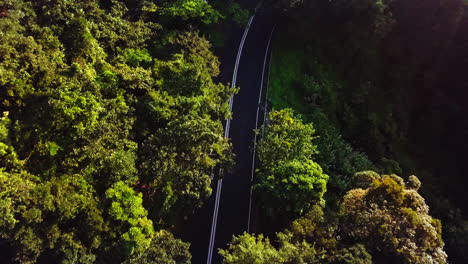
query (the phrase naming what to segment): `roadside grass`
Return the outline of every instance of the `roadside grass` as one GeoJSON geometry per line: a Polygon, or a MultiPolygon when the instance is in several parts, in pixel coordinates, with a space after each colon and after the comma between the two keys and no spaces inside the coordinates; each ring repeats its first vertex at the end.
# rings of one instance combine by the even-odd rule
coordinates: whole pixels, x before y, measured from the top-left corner
{"type": "Polygon", "coordinates": [[[337,93],[342,86],[332,71],[327,70],[327,67],[319,63],[318,55],[314,53],[316,49],[310,44],[305,48],[300,43],[290,44],[278,39],[274,39],[272,54],[269,82],[268,99],[274,109],[289,108],[294,109],[297,113],[301,114],[304,120],[310,122],[317,118],[322,119],[322,113],[327,115],[334,125],[338,125],[336,116],[337,108],[337,93]]]}
{"type": "Polygon", "coordinates": [[[303,60],[298,50],[284,49],[277,44],[273,46],[269,87],[268,96],[274,108],[284,108],[289,107],[296,110],[303,109],[303,103],[296,87],[299,83],[300,75],[302,71],[302,66],[303,60]]]}

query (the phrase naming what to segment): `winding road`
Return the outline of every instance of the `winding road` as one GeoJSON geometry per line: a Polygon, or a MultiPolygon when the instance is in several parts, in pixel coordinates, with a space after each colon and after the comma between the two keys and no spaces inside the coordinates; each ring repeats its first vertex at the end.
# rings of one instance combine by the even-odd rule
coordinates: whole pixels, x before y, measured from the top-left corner
{"type": "MultiPolygon", "coordinates": [[[[255,157],[254,153],[256,137],[254,131],[264,119],[263,110],[261,103],[265,91],[264,86],[267,72],[270,43],[273,31],[273,23],[270,14],[261,8],[255,8],[247,26],[244,30],[235,30],[229,33],[227,44],[219,55],[221,62],[221,72],[219,80],[225,83],[230,83],[234,86],[240,87],[240,91],[230,99],[230,105],[233,113],[232,119],[225,122],[225,137],[230,138],[235,156],[235,166],[233,170],[225,173],[221,172],[213,178],[213,194],[201,209],[189,219],[180,234],[181,238],[191,243],[192,263],[205,263],[210,264],[221,263],[221,259],[217,252],[219,248],[225,248],[234,235],[255,230],[254,219],[252,209],[251,185],[254,175],[255,157]]],[[[254,7],[250,0],[247,6],[254,7]]]]}

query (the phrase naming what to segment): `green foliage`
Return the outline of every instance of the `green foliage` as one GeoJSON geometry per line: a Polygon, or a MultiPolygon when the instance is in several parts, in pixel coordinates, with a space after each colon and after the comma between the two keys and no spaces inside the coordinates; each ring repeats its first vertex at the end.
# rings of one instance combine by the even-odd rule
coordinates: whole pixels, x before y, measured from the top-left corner
{"type": "Polygon", "coordinates": [[[261,235],[257,236],[244,233],[244,234],[233,238],[233,239],[229,246],[228,250],[220,250],[219,253],[223,258],[223,263],[236,264],[251,264],[281,263],[285,261],[279,253],[271,244],[268,238],[265,238],[261,235]]]}
{"type": "Polygon", "coordinates": [[[290,226],[289,230],[284,231],[292,236],[291,241],[294,243],[307,243],[314,246],[316,253],[318,259],[314,262],[305,262],[308,263],[372,263],[372,257],[367,250],[365,246],[354,241],[343,241],[340,239],[341,235],[340,218],[342,216],[332,214],[330,215],[324,213],[322,207],[315,205],[303,216],[293,221],[290,226]]]}
{"type": "Polygon", "coordinates": [[[219,62],[211,52],[209,43],[197,34],[189,32],[167,40],[173,44],[169,50],[176,53],[167,61],[158,61],[154,64],[153,73],[158,90],[150,92],[147,100],[142,102],[141,107],[146,116],[137,122],[140,128],[139,132],[143,138],[140,150],[140,166],[144,182],[149,188],[149,205],[151,214],[166,220],[190,214],[195,209],[201,206],[203,200],[211,194],[210,179],[210,173],[217,164],[227,164],[231,158],[229,142],[223,137],[223,128],[219,121],[227,118],[230,114],[228,102],[230,94],[236,91],[224,85],[214,83],[212,77],[219,73],[219,62]]]}
{"type": "Polygon", "coordinates": [[[271,244],[268,238],[264,238],[261,234],[257,236],[244,233],[244,234],[234,237],[227,250],[219,250],[220,255],[223,257],[223,263],[237,264],[238,263],[248,264],[287,263],[319,263],[313,246],[305,242],[299,243],[291,243],[292,234],[284,233],[278,233],[277,236],[279,247],[278,249],[271,244]]]}
{"type": "MultiPolygon", "coordinates": [[[[466,15],[463,1],[417,1],[409,0],[373,1],[363,0],[339,1],[272,1],[266,2],[280,8],[287,17],[276,29],[273,47],[269,95],[273,108],[291,107],[314,125],[320,136],[315,142],[319,152],[314,159],[330,177],[326,198],[328,205],[334,206],[350,188],[369,188],[369,184],[376,180],[371,173],[362,173],[356,182],[351,175],[362,170],[372,170],[384,174],[410,175],[418,171],[425,183],[422,188],[431,207],[444,222],[444,240],[452,243],[445,248],[450,256],[454,256],[452,262],[466,262],[466,257],[458,253],[466,243],[463,213],[457,213],[457,207],[466,209],[463,203],[465,181],[463,163],[457,151],[464,143],[464,135],[457,133],[466,125],[464,105],[461,99],[464,73],[460,70],[459,58],[467,52],[464,43],[466,15]],[[439,144],[435,138],[444,138],[444,144],[439,144]],[[458,122],[447,122],[449,116],[458,122]],[[426,98],[421,100],[421,94],[429,94],[426,98]],[[446,131],[452,131],[449,138],[446,131]],[[443,200],[450,196],[450,202],[443,200]],[[454,107],[448,110],[448,104],[454,107]]],[[[372,196],[376,201],[401,199],[400,182],[393,177],[379,181],[378,186],[372,196]]],[[[417,191],[420,187],[420,182],[411,177],[406,184],[405,189],[417,191]]],[[[405,216],[416,224],[418,219],[409,210],[405,216]]],[[[381,227],[382,232],[393,227],[389,224],[381,227]]],[[[399,262],[393,258],[389,262],[399,262]]]]}
{"type": "Polygon", "coordinates": [[[361,244],[357,244],[348,248],[342,248],[336,255],[336,260],[338,263],[355,264],[369,264],[373,263],[372,261],[372,257],[367,251],[365,247],[361,244]]]}
{"type": "Polygon", "coordinates": [[[263,247],[262,235],[258,237],[260,241],[255,240],[256,236],[246,235],[234,238],[229,249],[220,251],[226,263],[231,263],[227,260],[240,260],[246,263],[257,263],[245,258],[247,254],[254,252],[257,260],[269,254],[277,257],[271,262],[278,263],[369,263],[380,262],[381,257],[396,263],[446,263],[447,254],[443,251],[444,242],[441,237],[442,229],[441,222],[429,215],[429,209],[424,200],[413,186],[419,180],[413,175],[406,184],[403,179],[395,175],[380,175],[371,171],[365,171],[355,174],[357,188],[350,191],[345,195],[341,203],[339,212],[328,211],[324,212],[322,207],[318,205],[311,206],[309,211],[301,217],[292,222],[289,229],[277,234],[278,243],[272,246],[267,239],[263,247]]]}
{"type": "Polygon", "coordinates": [[[8,111],[3,113],[4,116],[0,118],[0,163],[2,168],[12,169],[20,167],[20,161],[16,152],[15,151],[11,141],[9,137],[9,130],[11,121],[8,117],[8,111]]]}
{"type": "Polygon", "coordinates": [[[47,182],[40,183],[37,178],[25,173],[17,174],[12,174],[1,172],[0,176],[1,188],[0,193],[2,201],[0,210],[5,217],[0,223],[1,229],[0,238],[13,238],[13,244],[17,248],[16,259],[22,263],[35,263],[38,257],[47,250],[53,250],[57,257],[65,263],[70,262],[93,263],[96,257],[94,250],[98,248],[101,242],[101,232],[105,231],[106,227],[92,187],[79,175],[56,177],[47,182]]]}
{"type": "Polygon", "coordinates": [[[446,198],[441,198],[434,202],[436,204],[431,208],[431,212],[436,216],[441,217],[445,217],[443,224],[443,230],[442,237],[445,244],[445,249],[449,255],[449,259],[463,259],[465,255],[462,250],[468,246],[468,221],[466,221],[462,215],[462,210],[456,207],[446,198]]]}
{"type": "Polygon", "coordinates": [[[196,208],[201,206],[201,202],[211,194],[210,175],[211,169],[220,161],[226,161],[229,157],[227,151],[229,147],[227,140],[222,137],[222,125],[210,119],[187,115],[169,122],[165,128],[157,130],[142,143],[141,154],[142,159],[141,169],[148,182],[151,189],[151,209],[159,216],[164,218],[192,212],[196,208]]]}
{"type": "Polygon", "coordinates": [[[316,146],[311,142],[315,138],[314,136],[315,130],[312,124],[304,124],[298,115],[296,117],[291,109],[284,109],[277,111],[273,111],[269,113],[268,126],[264,128],[265,133],[258,145],[258,156],[264,167],[268,168],[280,161],[300,160],[311,159],[312,155],[317,153],[316,146]]]}
{"type": "Polygon", "coordinates": [[[301,60],[303,54],[279,47],[277,45],[273,45],[271,69],[271,77],[269,81],[269,87],[268,96],[275,108],[280,109],[289,107],[300,113],[302,112],[303,107],[300,100],[301,96],[296,88],[296,80],[300,80],[302,67],[301,60]]]}
{"type": "Polygon", "coordinates": [[[269,115],[269,122],[268,126],[264,127],[265,134],[258,143],[258,155],[261,163],[257,180],[258,183],[253,187],[258,193],[262,200],[263,204],[271,214],[285,212],[301,213],[315,203],[324,204],[323,196],[326,191],[326,185],[328,178],[319,165],[311,160],[312,155],[316,153],[316,146],[312,143],[314,131],[312,124],[305,124],[297,117],[293,113],[289,108],[284,110],[272,111],[269,115]]]}
{"type": "Polygon", "coordinates": [[[358,151],[342,137],[336,118],[339,114],[337,108],[338,92],[342,85],[337,79],[336,75],[324,65],[320,64],[317,59],[307,60],[312,54],[308,53],[320,47],[311,46],[304,52],[298,47],[291,47],[278,39],[273,47],[273,53],[268,97],[272,102],[273,107],[278,108],[290,107],[304,116],[305,120],[313,122],[316,130],[320,131],[320,135],[315,141],[318,152],[315,159],[330,176],[329,187],[339,194],[350,189],[351,175],[361,170],[376,169],[365,153],[358,151]]]}
{"type": "Polygon", "coordinates": [[[161,230],[155,234],[151,243],[149,247],[145,252],[145,253],[137,257],[133,257],[129,260],[128,264],[190,264],[191,256],[189,250],[189,244],[177,239],[169,232],[165,230],[161,230]]]}
{"type": "Polygon", "coordinates": [[[28,201],[32,190],[35,186],[34,182],[28,179],[27,175],[21,176],[15,174],[11,175],[2,171],[0,175],[1,185],[1,190],[0,194],[1,202],[1,210],[2,218],[0,224],[2,228],[2,237],[6,236],[5,232],[12,230],[19,221],[18,219],[18,214],[22,208],[21,209],[21,204],[28,201]]]}
{"type": "MultiPolygon", "coordinates": [[[[277,241],[272,245],[268,238],[264,238],[263,235],[253,235],[245,233],[241,235],[234,237],[227,250],[220,249],[219,253],[223,258],[223,263],[245,263],[249,264],[278,263],[339,263],[368,264],[372,263],[372,258],[363,245],[359,244],[338,249],[335,247],[337,243],[319,239],[311,244],[305,237],[299,238],[300,236],[289,231],[285,230],[276,234],[277,241]],[[327,249],[322,246],[327,246],[327,249]]],[[[309,238],[312,238],[312,234],[308,232],[309,238]]]]}
{"type": "MultiPolygon", "coordinates": [[[[415,189],[407,188],[403,180],[395,175],[381,175],[370,173],[365,173],[374,178],[371,184],[365,189],[355,189],[348,192],[345,196],[341,205],[342,211],[348,220],[343,225],[343,232],[349,238],[362,243],[375,252],[396,258],[402,263],[426,263],[431,262],[446,263],[447,254],[442,249],[444,244],[441,238],[441,222],[432,218],[428,213],[429,209],[424,200],[415,189]]],[[[413,175],[410,186],[415,180],[413,175]]]]}
{"type": "Polygon", "coordinates": [[[179,17],[183,20],[192,20],[197,19],[201,21],[202,23],[207,24],[217,23],[221,19],[223,18],[221,14],[216,10],[211,7],[206,1],[200,0],[177,0],[169,6],[164,9],[163,14],[174,17],[179,17]]]}
{"type": "MultiPolygon", "coordinates": [[[[232,20],[239,25],[243,26],[247,25],[248,20],[250,15],[248,10],[246,9],[241,8],[241,6],[236,2],[229,2],[228,1],[226,10],[223,10],[226,18],[232,20]]],[[[226,3],[223,3],[223,4],[225,8],[226,3]]]]}
{"type": "Polygon", "coordinates": [[[328,176],[324,174],[320,166],[311,160],[294,160],[290,161],[282,161],[267,171],[259,175],[259,183],[254,186],[255,190],[259,192],[263,202],[271,206],[271,210],[276,211],[279,213],[283,211],[291,211],[297,213],[301,213],[312,205],[316,203],[324,205],[325,203],[322,197],[326,191],[326,187],[328,176]]]}
{"type": "Polygon", "coordinates": [[[198,31],[197,25],[215,23],[223,17],[205,1],[88,1],[47,0],[35,1],[12,0],[0,5],[0,103],[4,114],[0,119],[0,214],[0,246],[8,248],[15,263],[111,263],[132,262],[189,263],[188,244],[174,238],[168,231],[154,231],[153,222],[160,227],[172,226],[201,206],[211,192],[209,172],[216,166],[222,166],[231,159],[230,145],[223,136],[222,121],[230,115],[228,99],[235,90],[212,80],[219,74],[219,61],[212,52],[210,44],[198,31]]]}
{"type": "Polygon", "coordinates": [[[152,58],[148,51],[146,50],[128,48],[121,51],[121,55],[123,58],[124,62],[131,66],[135,67],[144,66],[150,65],[150,63],[152,60],[152,58]]]}
{"type": "Polygon", "coordinates": [[[354,179],[351,177],[354,173],[365,170],[374,169],[375,165],[370,161],[367,155],[354,149],[349,143],[344,140],[339,132],[323,115],[323,113],[318,114],[314,114],[312,118],[313,119],[318,131],[320,131],[320,137],[316,140],[318,152],[316,160],[330,176],[329,184],[329,188],[340,195],[351,188],[354,183],[354,179]]]}
{"type": "Polygon", "coordinates": [[[356,0],[350,2],[342,1],[338,1],[331,4],[337,16],[346,14],[349,18],[346,30],[355,34],[352,37],[351,44],[358,43],[358,41],[380,39],[386,36],[391,30],[395,23],[389,6],[393,1],[387,1],[379,0],[381,1],[363,0],[356,0]],[[362,39],[355,40],[359,38],[362,39]]]}
{"type": "Polygon", "coordinates": [[[17,105],[23,105],[25,96],[29,95],[41,87],[50,85],[56,72],[63,69],[63,63],[64,55],[62,52],[62,47],[57,37],[53,34],[49,28],[36,28],[31,29],[26,27],[20,23],[20,19],[27,15],[34,17],[28,4],[21,5],[20,3],[15,1],[14,7],[9,10],[9,16],[1,19],[0,28],[2,35],[0,49],[0,56],[2,59],[0,62],[0,85],[7,96],[2,96],[2,104],[13,107],[17,105]],[[31,31],[38,37],[33,37],[27,32],[31,31]],[[43,78],[36,78],[39,76],[43,78]]]}
{"type": "Polygon", "coordinates": [[[418,191],[421,186],[421,181],[414,175],[410,175],[412,176],[409,176],[407,184],[406,183],[407,188],[414,189],[416,191],[418,191]]]}
{"type": "Polygon", "coordinates": [[[110,206],[108,210],[109,214],[116,226],[122,226],[118,229],[129,230],[121,235],[121,239],[126,255],[140,255],[150,246],[152,237],[154,232],[152,221],[147,218],[147,211],[143,206],[143,199],[141,193],[137,193],[123,182],[119,181],[106,191],[106,198],[109,199],[110,206]]]}

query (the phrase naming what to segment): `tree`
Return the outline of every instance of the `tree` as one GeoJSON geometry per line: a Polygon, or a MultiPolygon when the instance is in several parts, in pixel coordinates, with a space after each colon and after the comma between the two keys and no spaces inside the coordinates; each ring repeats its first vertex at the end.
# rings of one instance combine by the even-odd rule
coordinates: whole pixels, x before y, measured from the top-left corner
{"type": "Polygon", "coordinates": [[[12,144],[10,137],[10,129],[11,121],[8,116],[9,112],[4,112],[2,117],[0,117],[0,166],[8,170],[17,169],[22,165],[14,148],[11,144],[12,144]]]}
{"type": "Polygon", "coordinates": [[[139,104],[142,114],[141,118],[137,121],[138,133],[142,143],[139,152],[141,179],[147,191],[148,205],[151,214],[156,218],[161,219],[161,223],[170,222],[177,217],[188,215],[201,206],[204,200],[211,194],[210,177],[215,166],[223,166],[231,160],[230,145],[223,135],[223,129],[220,120],[226,119],[230,114],[228,102],[230,95],[237,90],[224,85],[213,83],[213,77],[219,73],[219,62],[210,50],[209,43],[197,34],[188,32],[176,37],[167,40],[174,45],[159,48],[169,54],[174,53],[168,61],[156,60],[152,69],[152,74],[157,88],[148,92],[148,96],[139,104]]]}
{"type": "Polygon", "coordinates": [[[0,119],[0,213],[5,216],[0,221],[0,247],[7,249],[16,261],[23,263],[53,263],[134,262],[187,263],[191,260],[187,244],[175,238],[167,231],[155,231],[153,223],[159,228],[170,226],[199,207],[210,194],[210,174],[215,166],[222,166],[231,159],[230,144],[223,136],[222,121],[230,116],[229,97],[237,90],[213,81],[219,73],[219,62],[197,25],[215,24],[223,16],[204,1],[98,0],[75,1],[57,0],[10,0],[0,5],[0,106],[4,114],[0,119]]]}
{"type": "Polygon", "coordinates": [[[264,238],[262,234],[257,236],[244,233],[244,234],[234,237],[227,250],[219,250],[219,254],[223,257],[223,263],[232,264],[256,264],[279,263],[284,263],[284,258],[280,254],[277,249],[272,246],[268,238],[264,238]]]}
{"type": "Polygon", "coordinates": [[[324,212],[323,208],[315,204],[308,212],[301,217],[293,221],[288,229],[282,232],[291,235],[291,243],[305,243],[313,245],[318,263],[333,263],[368,264],[372,263],[372,257],[367,250],[365,246],[354,241],[342,241],[340,231],[341,229],[340,224],[341,216],[333,212],[328,207],[328,212],[324,212]]]}
{"type": "Polygon", "coordinates": [[[268,238],[264,238],[263,235],[253,235],[245,233],[241,235],[234,237],[227,250],[219,250],[220,255],[223,257],[223,263],[232,264],[265,264],[272,263],[276,264],[299,263],[336,263],[359,264],[372,264],[371,257],[362,245],[357,245],[343,248],[339,250],[327,253],[324,249],[319,247],[304,240],[300,241],[295,241],[292,232],[287,231],[277,233],[276,237],[278,246],[274,247],[270,242],[268,238]]]}
{"type": "Polygon", "coordinates": [[[171,17],[180,17],[183,21],[192,20],[198,20],[205,24],[217,23],[223,16],[216,10],[212,8],[210,4],[205,1],[201,0],[177,0],[170,5],[164,9],[163,14],[169,15],[171,17]]]}
{"type": "Polygon", "coordinates": [[[267,168],[283,160],[300,160],[312,158],[312,155],[317,153],[316,147],[313,143],[315,130],[312,124],[304,124],[298,115],[297,117],[290,108],[269,112],[268,125],[261,128],[266,132],[258,144],[258,156],[263,166],[267,168]]]}
{"type": "Polygon", "coordinates": [[[109,207],[108,211],[111,218],[111,224],[117,228],[117,230],[122,230],[125,232],[120,235],[119,239],[120,241],[119,246],[124,250],[123,254],[124,258],[133,255],[139,256],[148,249],[151,243],[154,232],[152,221],[147,218],[148,211],[143,206],[142,193],[137,193],[123,182],[119,181],[106,191],[106,198],[109,199],[109,207]]]}
{"type": "Polygon", "coordinates": [[[326,185],[328,177],[322,170],[318,164],[311,160],[312,154],[316,153],[316,146],[312,144],[314,130],[312,124],[303,124],[299,118],[294,116],[292,110],[286,109],[287,110],[273,111],[269,114],[269,125],[263,128],[266,132],[258,144],[258,155],[261,163],[258,172],[257,183],[253,186],[261,199],[263,204],[271,214],[275,214],[283,212],[301,213],[317,203],[324,205],[323,195],[326,191],[326,185]]]}
{"type": "Polygon", "coordinates": [[[358,173],[362,187],[368,182],[366,189],[353,189],[346,194],[341,205],[342,212],[347,218],[342,227],[346,237],[364,244],[374,252],[395,258],[395,261],[402,263],[446,263],[447,256],[443,250],[443,243],[441,235],[442,230],[440,221],[431,217],[429,213],[429,209],[421,195],[417,192],[420,182],[415,176],[411,176],[407,184],[401,178],[395,175],[381,175],[371,172],[358,173]]]}
{"type": "Polygon", "coordinates": [[[271,206],[271,209],[277,212],[288,211],[300,214],[311,207],[314,204],[326,205],[322,197],[326,191],[326,187],[328,176],[324,174],[320,166],[311,160],[293,160],[291,161],[283,161],[259,175],[259,183],[254,186],[254,189],[259,192],[263,202],[271,206]]]}
{"type": "Polygon", "coordinates": [[[159,230],[155,235],[152,241],[150,246],[142,255],[135,257],[131,258],[128,263],[131,264],[190,264],[191,256],[189,250],[189,244],[177,239],[169,232],[165,230],[159,230]]]}
{"type": "Polygon", "coordinates": [[[322,207],[315,205],[308,213],[292,222],[289,229],[276,233],[276,242],[272,244],[268,238],[264,238],[261,234],[257,235],[244,233],[244,234],[234,237],[226,250],[219,251],[223,259],[224,263],[244,263],[249,264],[278,263],[337,263],[360,264],[368,264],[372,263],[372,257],[367,251],[365,246],[361,244],[345,242],[339,240],[339,234],[338,222],[336,218],[329,218],[324,215],[322,207]]]}
{"type": "Polygon", "coordinates": [[[0,224],[0,238],[10,240],[17,250],[14,258],[22,263],[36,263],[38,257],[46,255],[65,262],[93,263],[96,258],[96,249],[100,246],[102,232],[107,229],[93,189],[80,175],[54,177],[50,181],[40,182],[39,178],[25,173],[6,173],[2,171],[0,175],[0,199],[1,197],[0,210],[4,216],[0,224]]]}
{"type": "Polygon", "coordinates": [[[166,128],[160,129],[143,142],[140,155],[142,159],[141,170],[144,174],[144,179],[148,182],[150,202],[149,206],[154,214],[163,219],[168,220],[176,216],[191,214],[195,208],[201,207],[203,201],[211,194],[210,179],[210,174],[215,165],[221,162],[225,162],[230,158],[229,153],[230,145],[221,135],[222,125],[208,118],[201,118],[197,116],[187,115],[174,120],[168,123],[166,128]]]}

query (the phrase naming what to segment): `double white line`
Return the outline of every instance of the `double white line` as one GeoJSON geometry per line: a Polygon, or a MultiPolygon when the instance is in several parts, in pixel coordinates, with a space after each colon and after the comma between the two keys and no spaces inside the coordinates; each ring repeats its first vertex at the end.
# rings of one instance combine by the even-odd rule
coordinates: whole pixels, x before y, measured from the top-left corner
{"type": "MultiPolygon", "coordinates": [[[[212,221],[212,224],[208,251],[207,264],[211,264],[212,260],[214,244],[216,231],[217,220],[219,207],[220,198],[222,186],[222,178],[218,179],[214,210],[212,221]]],[[[254,13],[249,19],[248,23],[245,29],[238,51],[237,55],[232,79],[231,88],[234,88],[236,84],[238,68],[244,44],[249,31],[250,27],[255,16],[254,13]]],[[[230,126],[231,118],[228,118],[226,122],[225,133],[224,132],[225,139],[229,137],[230,126]]],[[[231,95],[229,102],[229,108],[232,113],[233,102],[234,100],[234,95],[231,95]]],[[[220,175],[222,175],[222,169],[220,169],[220,175]]]]}
{"type": "MultiPolygon", "coordinates": [[[[233,75],[232,79],[231,88],[234,88],[236,84],[239,64],[242,53],[243,47],[250,28],[250,27],[255,16],[255,14],[253,14],[249,19],[239,46],[234,68],[233,75]]],[[[229,137],[230,126],[231,118],[228,118],[226,122],[225,134],[225,138],[229,137]]],[[[229,108],[232,113],[233,102],[234,100],[234,95],[231,95],[229,103],[229,108]]]]}
{"type": "MultiPolygon", "coordinates": [[[[271,31],[266,49],[264,59],[262,73],[259,93],[257,109],[256,114],[255,129],[259,128],[258,127],[258,123],[262,93],[263,89],[264,79],[266,64],[271,41],[272,37],[275,27],[273,27],[271,31]]],[[[257,138],[257,134],[255,131],[253,146],[252,160],[251,177],[251,183],[253,183],[254,176],[255,172],[255,164],[256,150],[257,138]]],[[[252,185],[250,189],[249,202],[249,208],[248,219],[247,232],[250,232],[251,213],[252,207],[252,185]]],[[[266,107],[265,110],[264,114],[266,117],[266,107]]]]}

